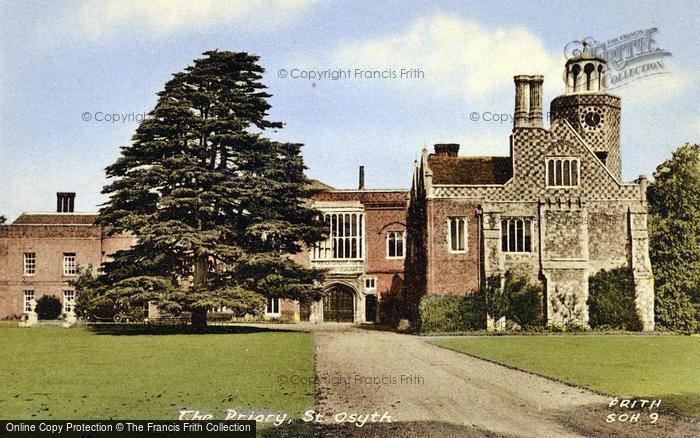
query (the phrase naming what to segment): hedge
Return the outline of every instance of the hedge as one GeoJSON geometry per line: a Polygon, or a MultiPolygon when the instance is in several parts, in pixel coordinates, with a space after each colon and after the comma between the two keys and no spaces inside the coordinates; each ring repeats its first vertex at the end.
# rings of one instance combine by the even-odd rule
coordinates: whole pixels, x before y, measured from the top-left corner
{"type": "Polygon", "coordinates": [[[635,287],[633,275],[631,268],[624,267],[610,270],[602,270],[589,278],[589,296],[588,300],[589,314],[589,323],[592,328],[605,327],[626,330],[641,330],[641,325],[637,315],[635,301],[635,287]]]}
{"type": "Polygon", "coordinates": [[[426,332],[456,332],[460,331],[486,329],[486,315],[484,310],[482,294],[473,293],[465,295],[450,295],[423,297],[420,303],[419,308],[421,327],[421,331],[426,332]]]}

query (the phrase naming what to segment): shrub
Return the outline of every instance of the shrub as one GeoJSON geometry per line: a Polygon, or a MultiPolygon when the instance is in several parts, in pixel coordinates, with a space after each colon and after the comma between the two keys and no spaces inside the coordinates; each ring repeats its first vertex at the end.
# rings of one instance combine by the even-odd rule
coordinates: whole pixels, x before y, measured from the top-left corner
{"type": "Polygon", "coordinates": [[[229,312],[210,312],[207,314],[207,318],[208,322],[216,323],[217,322],[229,322],[233,319],[233,314],[229,312]]]}
{"type": "Polygon", "coordinates": [[[549,324],[545,327],[547,331],[554,332],[586,332],[590,330],[588,326],[579,322],[568,322],[564,323],[553,323],[549,324]]]}
{"type": "Polygon", "coordinates": [[[625,267],[607,271],[603,270],[589,278],[589,296],[588,301],[590,326],[594,328],[605,326],[623,330],[641,330],[641,325],[637,315],[635,303],[635,288],[632,269],[625,267]]]}
{"type": "Polygon", "coordinates": [[[419,309],[421,324],[421,330],[424,332],[454,332],[472,330],[485,329],[486,319],[483,302],[483,298],[481,294],[472,293],[465,295],[452,295],[425,297],[420,301],[419,309]]]}
{"type": "Polygon", "coordinates": [[[553,314],[557,315],[559,322],[553,324],[565,327],[580,325],[583,320],[583,310],[577,294],[570,294],[565,291],[561,291],[558,287],[555,287],[553,292],[549,298],[549,305],[553,314]]]}
{"type": "Polygon", "coordinates": [[[399,320],[397,327],[397,331],[402,333],[406,333],[411,331],[412,327],[410,321],[404,318],[399,320]]]}
{"type": "Polygon", "coordinates": [[[530,283],[526,277],[507,272],[505,276],[504,289],[504,293],[509,303],[509,311],[505,316],[523,327],[538,326],[542,325],[542,289],[541,285],[530,283]]]}
{"type": "Polygon", "coordinates": [[[99,292],[100,285],[98,279],[95,274],[91,264],[86,268],[78,266],[78,277],[69,283],[76,289],[76,296],[74,310],[75,315],[79,318],[87,320],[97,320],[101,321],[108,320],[112,320],[117,312],[116,304],[114,300],[104,294],[99,292]]]}
{"type": "Polygon", "coordinates": [[[542,285],[531,283],[526,276],[507,271],[505,275],[503,288],[500,287],[500,278],[494,277],[489,279],[486,286],[485,293],[488,313],[496,320],[505,317],[507,321],[513,322],[523,328],[541,327],[543,321],[542,302],[542,285]]]}
{"type": "Polygon", "coordinates": [[[61,301],[56,297],[52,295],[44,295],[38,299],[36,305],[35,310],[39,320],[53,320],[57,319],[62,313],[63,306],[61,301]]]}
{"type": "Polygon", "coordinates": [[[379,307],[379,320],[382,325],[394,326],[398,323],[400,315],[400,298],[394,294],[389,293],[381,297],[381,304],[378,303],[379,307]]]}

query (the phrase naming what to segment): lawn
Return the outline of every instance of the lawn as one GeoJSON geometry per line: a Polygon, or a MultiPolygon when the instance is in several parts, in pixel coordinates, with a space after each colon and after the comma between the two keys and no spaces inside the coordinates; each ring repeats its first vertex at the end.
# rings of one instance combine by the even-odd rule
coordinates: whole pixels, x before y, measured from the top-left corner
{"type": "Polygon", "coordinates": [[[3,375],[0,397],[0,419],[176,419],[182,409],[198,410],[214,415],[214,419],[222,419],[226,409],[285,412],[295,419],[314,405],[314,379],[307,379],[300,383],[295,379],[284,378],[290,375],[313,376],[314,368],[312,338],[307,332],[259,331],[217,334],[119,335],[96,333],[84,328],[23,328],[0,325],[0,365],[3,375]]]}
{"type": "Polygon", "coordinates": [[[674,336],[512,336],[514,337],[446,338],[431,341],[437,345],[552,377],[611,395],[624,396],[652,397],[662,400],[662,404],[690,416],[700,417],[700,337],[674,336]]]}

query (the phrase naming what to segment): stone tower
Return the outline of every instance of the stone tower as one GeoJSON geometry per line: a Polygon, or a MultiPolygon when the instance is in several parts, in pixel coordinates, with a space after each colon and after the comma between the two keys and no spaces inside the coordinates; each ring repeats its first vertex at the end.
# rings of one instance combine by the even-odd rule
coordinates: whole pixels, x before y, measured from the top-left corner
{"type": "Polygon", "coordinates": [[[605,75],[606,61],[597,55],[592,53],[586,42],[583,42],[583,49],[580,54],[569,59],[565,65],[565,76],[566,90],[564,95],[559,96],[552,101],[550,111],[552,120],[560,118],[567,120],[585,141],[595,152],[598,158],[619,181],[621,177],[621,164],[619,135],[621,106],[619,97],[605,92],[605,75]]]}

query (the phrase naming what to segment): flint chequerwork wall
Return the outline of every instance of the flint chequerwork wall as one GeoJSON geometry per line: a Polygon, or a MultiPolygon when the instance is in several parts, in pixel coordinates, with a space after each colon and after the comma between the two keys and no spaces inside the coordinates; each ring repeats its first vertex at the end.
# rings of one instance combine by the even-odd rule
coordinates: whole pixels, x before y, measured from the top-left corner
{"type": "MultiPolygon", "coordinates": [[[[551,324],[588,323],[588,279],[597,272],[625,266],[633,268],[637,311],[644,330],[654,330],[654,296],[647,225],[646,178],[642,176],[633,183],[620,182],[621,169],[619,137],[620,99],[599,88],[591,91],[570,86],[566,94],[553,100],[550,113],[552,121],[549,129],[543,128],[541,113],[542,76],[516,76],[515,118],[508,157],[458,157],[458,145],[436,145],[434,154],[425,150],[415,166],[407,223],[408,227],[409,254],[406,263],[406,294],[414,310],[422,296],[471,293],[484,286],[486,278],[503,277],[506,271],[516,271],[544,285],[543,303],[547,322],[551,324]],[[453,253],[454,241],[447,242],[454,218],[465,219],[468,245],[465,252],[453,253]]],[[[573,62],[600,64],[604,62],[587,55],[573,62]]],[[[593,70],[603,75],[603,68],[593,70]]]]}

